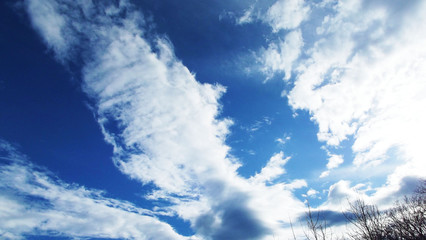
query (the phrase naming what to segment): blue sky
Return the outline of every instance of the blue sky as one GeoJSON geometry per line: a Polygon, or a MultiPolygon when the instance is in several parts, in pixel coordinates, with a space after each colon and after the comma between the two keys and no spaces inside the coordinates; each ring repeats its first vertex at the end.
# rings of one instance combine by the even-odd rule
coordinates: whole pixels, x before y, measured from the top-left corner
{"type": "Polygon", "coordinates": [[[351,200],[362,198],[383,208],[389,207],[393,201],[415,189],[417,182],[426,177],[424,138],[426,117],[426,67],[426,22],[424,1],[315,1],[293,0],[243,1],[116,1],[26,0],[1,2],[0,12],[0,237],[7,239],[277,239],[292,238],[291,222],[298,237],[304,238],[303,217],[309,202],[314,211],[323,211],[338,234],[346,228],[337,220],[351,200]]]}

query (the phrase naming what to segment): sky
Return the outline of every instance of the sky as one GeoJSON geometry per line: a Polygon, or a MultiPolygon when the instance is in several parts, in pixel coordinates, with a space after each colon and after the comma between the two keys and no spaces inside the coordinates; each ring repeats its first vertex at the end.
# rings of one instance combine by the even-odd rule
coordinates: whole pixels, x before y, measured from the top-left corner
{"type": "Polygon", "coordinates": [[[401,197],[412,192],[420,181],[426,178],[425,147],[426,123],[426,2],[420,0],[406,1],[314,0],[217,1],[131,0],[5,0],[0,5],[0,239],[189,239],[193,240],[240,239],[283,239],[304,238],[304,217],[309,205],[313,211],[322,212],[337,234],[346,229],[342,212],[346,211],[349,202],[360,198],[385,210],[401,197]]]}

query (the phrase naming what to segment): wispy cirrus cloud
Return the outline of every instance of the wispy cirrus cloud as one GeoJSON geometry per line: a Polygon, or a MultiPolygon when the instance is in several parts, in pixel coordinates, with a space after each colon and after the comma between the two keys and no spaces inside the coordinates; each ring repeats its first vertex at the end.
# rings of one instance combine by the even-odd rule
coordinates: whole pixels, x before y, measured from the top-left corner
{"type": "MultiPolygon", "coordinates": [[[[27,0],[26,4],[28,13],[36,30],[61,62],[71,61],[75,55],[84,60],[82,71],[83,89],[94,102],[94,112],[107,142],[114,146],[114,163],[125,174],[145,184],[153,183],[157,189],[145,197],[149,200],[163,200],[169,202],[169,206],[156,206],[157,210],[189,221],[198,236],[208,239],[223,239],[224,235],[229,239],[260,239],[271,236],[282,228],[282,223],[303,211],[304,205],[294,197],[291,190],[306,185],[304,180],[288,184],[282,183],[267,186],[265,182],[253,182],[238,176],[236,171],[241,164],[229,153],[229,147],[224,143],[232,120],[219,117],[221,109],[218,98],[227,91],[224,86],[199,83],[187,68],[175,57],[172,45],[167,39],[145,31],[146,23],[143,16],[133,5],[126,1],[97,3],[81,1],[53,0],[42,2],[27,0]],[[56,22],[45,16],[53,16],[61,20],[56,22]]],[[[271,177],[276,177],[285,172],[282,168],[286,159],[282,155],[271,168],[275,169],[271,177]]]]}
{"type": "MultiPolygon", "coordinates": [[[[114,163],[125,174],[145,184],[152,183],[159,188],[145,197],[150,200],[166,200],[171,206],[160,206],[156,209],[189,221],[198,235],[208,239],[220,239],[227,236],[237,239],[259,239],[285,231],[289,219],[304,210],[303,204],[294,198],[291,190],[308,186],[306,180],[298,180],[288,183],[270,183],[286,172],[284,166],[289,159],[281,153],[272,157],[255,181],[244,179],[235,172],[241,164],[231,155],[225,141],[232,121],[221,117],[220,97],[227,91],[222,85],[201,84],[174,55],[173,47],[166,37],[158,36],[147,30],[149,26],[142,14],[128,1],[102,2],[59,0],[34,1],[26,0],[25,5],[34,27],[59,61],[65,64],[75,58],[82,59],[83,89],[93,101],[95,115],[107,141],[114,146],[114,163]]],[[[403,193],[410,181],[424,175],[422,138],[425,133],[423,109],[426,105],[424,75],[425,51],[423,47],[425,19],[422,13],[426,5],[420,1],[369,2],[365,1],[326,1],[316,4],[298,0],[290,1],[278,0],[261,14],[252,6],[240,19],[240,24],[260,21],[269,25],[273,34],[279,35],[278,39],[261,52],[262,71],[270,78],[276,73],[285,73],[284,79],[291,82],[291,89],[286,95],[292,108],[308,111],[318,126],[318,139],[333,148],[339,148],[349,138],[353,138],[352,150],[355,157],[345,177],[359,173],[367,179],[370,173],[362,173],[367,167],[383,165],[392,149],[397,149],[395,156],[399,160],[384,186],[366,191],[348,180],[340,180],[330,186],[328,199],[322,207],[337,208],[338,204],[361,191],[364,196],[379,202],[391,195],[403,193]]],[[[331,168],[337,174],[342,173],[342,155],[332,154],[329,159],[324,177],[331,168]]],[[[57,232],[66,232],[65,227],[57,232]]]]}
{"type": "Polygon", "coordinates": [[[242,129],[248,132],[248,133],[252,133],[258,131],[263,128],[272,124],[273,118],[265,116],[260,120],[256,120],[254,123],[247,126],[241,126],[241,130],[242,129]]]}
{"type": "Polygon", "coordinates": [[[65,183],[46,170],[31,163],[29,159],[8,142],[0,139],[0,220],[0,237],[7,239],[23,239],[27,236],[36,235],[46,235],[76,237],[111,238],[142,239],[189,239],[177,234],[171,226],[159,220],[154,212],[146,209],[139,208],[128,202],[105,197],[102,191],[87,188],[74,184],[65,183]]]}

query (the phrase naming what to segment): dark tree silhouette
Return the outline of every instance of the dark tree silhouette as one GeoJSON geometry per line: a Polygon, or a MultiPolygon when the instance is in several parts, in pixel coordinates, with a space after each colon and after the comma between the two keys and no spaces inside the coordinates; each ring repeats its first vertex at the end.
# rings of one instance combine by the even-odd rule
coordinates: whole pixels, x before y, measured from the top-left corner
{"type": "Polygon", "coordinates": [[[404,201],[397,201],[391,209],[385,211],[381,211],[374,205],[368,205],[362,200],[358,200],[350,204],[350,214],[344,214],[353,227],[351,231],[348,235],[350,239],[359,240],[363,239],[374,240],[398,240],[402,239],[407,240],[421,239],[426,240],[426,180],[423,180],[417,190],[410,196],[405,196],[404,201]]]}
{"type": "Polygon", "coordinates": [[[327,236],[327,223],[325,219],[321,216],[320,212],[317,212],[314,216],[314,214],[311,210],[309,203],[308,204],[308,210],[306,213],[306,217],[305,217],[308,230],[304,232],[305,236],[308,240],[324,240],[328,239],[327,236]]]}
{"type": "MultiPolygon", "coordinates": [[[[422,180],[416,191],[411,196],[405,196],[402,201],[397,201],[392,208],[381,212],[376,205],[368,205],[364,200],[357,200],[350,203],[350,208],[344,215],[348,221],[350,230],[344,237],[340,237],[342,240],[346,238],[356,240],[426,240],[426,180],[422,180]]],[[[308,209],[306,213],[305,219],[307,231],[303,231],[307,240],[324,240],[339,239],[333,236],[330,226],[329,228],[326,218],[319,212],[313,212],[308,202],[308,209]]]]}

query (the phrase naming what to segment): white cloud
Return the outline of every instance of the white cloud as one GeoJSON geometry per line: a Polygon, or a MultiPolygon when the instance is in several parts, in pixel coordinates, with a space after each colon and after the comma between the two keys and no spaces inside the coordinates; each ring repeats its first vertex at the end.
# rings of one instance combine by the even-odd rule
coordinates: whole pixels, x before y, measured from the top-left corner
{"type": "Polygon", "coordinates": [[[261,172],[252,177],[251,180],[255,182],[270,182],[275,179],[281,175],[285,173],[284,165],[287,163],[290,158],[291,157],[288,157],[284,158],[284,154],[283,152],[279,152],[279,153],[274,154],[267,163],[265,167],[262,168],[261,172]]]}
{"type": "Polygon", "coordinates": [[[253,15],[254,5],[253,5],[245,11],[244,12],[243,16],[241,16],[241,17],[237,19],[237,24],[242,25],[240,24],[244,24],[251,23],[254,19],[253,15]]]}
{"type": "Polygon", "coordinates": [[[330,169],[336,168],[341,164],[344,162],[343,157],[342,155],[330,154],[328,159],[327,168],[330,169]]]}
{"type": "Polygon", "coordinates": [[[275,72],[284,72],[285,74],[284,80],[289,80],[291,76],[292,68],[294,63],[299,57],[301,53],[301,49],[304,45],[302,35],[300,30],[295,30],[285,35],[285,40],[281,42],[277,45],[273,43],[262,53],[261,53],[263,61],[263,67],[262,71],[268,76],[268,78],[272,77],[275,72]]]}
{"type": "Polygon", "coordinates": [[[263,128],[272,124],[273,118],[265,116],[261,120],[257,120],[252,124],[251,124],[248,126],[243,126],[240,128],[248,132],[255,132],[263,128]]]}
{"type": "Polygon", "coordinates": [[[264,6],[251,5],[249,9],[245,11],[243,16],[237,19],[237,24],[244,24],[253,22],[254,20],[258,20],[262,21],[271,27],[273,32],[277,33],[281,30],[289,30],[285,33],[284,40],[280,39],[269,44],[269,45],[266,49],[262,48],[257,54],[257,59],[262,65],[259,70],[267,76],[266,81],[273,77],[277,72],[284,73],[284,80],[289,80],[292,75],[293,66],[300,56],[304,45],[300,24],[309,18],[310,6],[303,0],[278,0],[266,9],[264,13],[264,6]]]}
{"type": "Polygon", "coordinates": [[[389,198],[399,187],[407,176],[425,177],[426,168],[422,161],[425,153],[420,143],[426,131],[425,126],[426,116],[422,110],[426,107],[426,97],[422,93],[426,91],[425,74],[426,52],[423,44],[426,39],[425,30],[425,18],[423,12],[426,7],[423,2],[413,2],[403,7],[395,3],[363,4],[355,2],[338,4],[336,15],[326,17],[319,32],[322,37],[311,51],[311,58],[298,68],[300,72],[294,88],[289,94],[290,104],[295,108],[308,109],[319,126],[318,138],[330,145],[338,145],[350,135],[354,136],[353,150],[355,154],[354,165],[359,166],[365,165],[377,166],[387,159],[391,150],[396,149],[392,158],[399,159],[399,164],[388,177],[386,185],[376,190],[377,199],[389,198]],[[398,14],[398,21],[394,18],[398,14]]]}
{"type": "Polygon", "coordinates": [[[275,32],[276,32],[282,29],[294,29],[298,27],[303,20],[307,19],[309,11],[310,11],[309,6],[306,5],[304,0],[278,0],[269,8],[266,14],[263,19],[266,22],[270,25],[275,32]]]}
{"type": "Polygon", "coordinates": [[[310,8],[308,4],[306,4],[304,0],[276,0],[272,5],[268,5],[271,3],[257,2],[252,4],[244,11],[242,15],[236,19],[236,24],[239,25],[251,23],[257,20],[259,20],[265,23],[271,27],[274,32],[278,32],[281,30],[291,30],[295,29],[299,27],[301,23],[309,18],[310,8]]]}
{"type": "Polygon", "coordinates": [[[349,203],[359,199],[363,199],[369,202],[368,196],[361,192],[359,192],[357,188],[351,186],[351,181],[341,180],[334,184],[329,187],[327,201],[323,203],[321,207],[329,210],[337,211],[341,212],[349,209],[349,203]]]}
{"type": "Polygon", "coordinates": [[[290,183],[285,185],[285,188],[288,189],[292,190],[295,189],[299,189],[305,187],[307,187],[307,183],[306,180],[302,179],[298,179],[294,180],[290,183]]]}
{"type": "Polygon", "coordinates": [[[276,138],[278,139],[274,140],[280,144],[284,144],[283,145],[287,143],[287,142],[291,140],[291,137],[286,134],[283,134],[285,135],[281,138],[276,138]]]}
{"type": "Polygon", "coordinates": [[[219,107],[217,100],[225,89],[221,86],[203,85],[198,83],[187,69],[179,62],[168,54],[173,50],[164,42],[158,42],[160,50],[159,58],[154,54],[144,40],[139,37],[127,32],[122,32],[118,35],[114,35],[109,49],[99,49],[101,55],[96,58],[101,60],[85,68],[85,78],[87,91],[99,98],[98,111],[100,122],[109,136],[115,135],[107,127],[110,122],[118,121],[123,130],[119,137],[115,137],[113,143],[116,147],[116,160],[123,172],[145,183],[152,181],[158,186],[171,192],[178,192],[193,191],[194,184],[204,178],[204,172],[208,169],[217,173],[217,177],[232,174],[238,165],[234,165],[227,157],[228,148],[223,142],[228,127],[231,121],[227,120],[215,120],[219,107]]]}
{"type": "MultiPolygon", "coordinates": [[[[218,101],[225,88],[219,85],[201,84],[174,55],[172,45],[165,39],[150,35],[140,28],[143,18],[125,0],[99,11],[86,1],[44,1],[26,0],[27,8],[34,26],[60,61],[67,61],[80,51],[87,57],[83,71],[84,90],[95,102],[95,112],[106,139],[114,146],[114,161],[122,172],[144,183],[154,183],[159,189],[147,198],[168,200],[172,206],[157,209],[171,215],[175,214],[190,222],[198,233],[214,239],[232,232],[242,239],[254,236],[258,238],[281,230],[283,222],[303,211],[304,205],[295,199],[290,190],[307,186],[305,179],[288,183],[266,184],[285,172],[283,166],[289,160],[281,153],[274,155],[260,173],[248,181],[237,175],[238,162],[229,155],[225,140],[231,120],[217,118],[221,107],[218,101]],[[236,211],[247,220],[248,226],[256,226],[252,232],[245,232],[237,226],[232,230],[224,223],[225,217],[236,211]],[[86,42],[80,43],[82,34],[86,42]],[[242,201],[239,206],[232,202],[242,201]]],[[[297,73],[293,88],[288,94],[289,103],[294,110],[303,109],[308,111],[319,127],[318,139],[332,146],[338,146],[350,136],[354,137],[355,167],[382,163],[390,149],[398,147],[397,156],[405,161],[388,179],[387,185],[377,189],[374,198],[378,201],[399,191],[407,180],[407,172],[414,177],[424,176],[426,170],[422,160],[425,152],[422,142],[425,131],[426,114],[422,110],[426,105],[425,65],[426,61],[424,3],[413,1],[408,4],[404,1],[384,2],[339,1],[328,11],[310,44],[304,44],[302,32],[306,31],[301,23],[309,18],[307,14],[313,10],[302,1],[280,1],[273,5],[262,20],[271,25],[273,31],[290,30],[283,42],[271,45],[263,54],[265,73],[285,72],[285,79],[290,79],[292,71],[297,73]],[[300,60],[301,53],[307,54],[300,60]]],[[[331,208],[347,196],[354,197],[359,189],[342,180],[330,187],[327,205],[331,208]]],[[[45,198],[55,190],[70,191],[90,203],[86,207],[100,207],[91,201],[93,192],[86,193],[80,188],[72,190],[46,182],[49,192],[43,192],[45,198]]],[[[122,213],[136,219],[134,224],[157,224],[171,234],[169,226],[151,219],[122,213]]],[[[329,158],[328,171],[322,172],[321,177],[328,175],[330,170],[338,167],[343,159],[337,155],[329,158]]],[[[110,230],[101,228],[81,231],[91,236],[107,231],[111,236],[127,237],[110,230]]],[[[55,217],[65,223],[60,233],[70,233],[73,226],[55,213],[55,217]]],[[[12,202],[9,195],[2,199],[20,209],[20,201],[12,202]]],[[[42,215],[30,220],[29,226],[37,226],[42,215]]],[[[99,205],[107,210],[105,214],[115,214],[117,210],[99,205]]],[[[135,230],[122,230],[123,234],[140,234],[135,230]]],[[[251,22],[252,12],[247,12],[244,21],[251,22]]],[[[71,224],[79,219],[70,217],[71,224]]],[[[12,186],[22,192],[28,190],[12,186]]],[[[110,201],[100,197],[99,201],[110,201]]]]}
{"type": "Polygon", "coordinates": [[[322,209],[326,209],[336,211],[344,211],[349,209],[349,203],[361,199],[365,201],[369,204],[376,204],[379,208],[383,210],[394,206],[395,201],[400,200],[405,196],[411,195],[425,178],[420,176],[407,175],[395,181],[388,180],[387,184],[375,188],[371,187],[371,182],[354,184],[350,181],[344,180],[340,180],[330,186],[328,190],[328,199],[319,207],[322,209]]]}
{"type": "Polygon", "coordinates": [[[401,13],[402,20],[397,23],[390,20],[391,16],[392,6],[377,6],[367,9],[356,2],[338,3],[336,15],[327,16],[322,24],[319,39],[311,50],[311,57],[298,67],[299,75],[289,96],[291,106],[296,109],[308,109],[319,126],[318,138],[326,142],[330,145],[338,145],[350,135],[354,134],[356,139],[352,149],[357,153],[355,163],[360,164],[382,158],[391,147],[404,145],[410,141],[410,147],[415,145],[410,139],[418,139],[418,132],[424,132],[423,127],[419,121],[425,117],[423,113],[413,109],[421,109],[425,104],[425,99],[419,94],[426,87],[420,76],[424,75],[422,68],[418,67],[424,57],[424,50],[420,42],[426,37],[418,33],[418,27],[422,28],[424,19],[411,10],[401,13]],[[408,130],[398,126],[412,126],[408,130]]]}
{"type": "Polygon", "coordinates": [[[315,198],[318,193],[319,195],[319,192],[317,190],[310,188],[307,192],[306,194],[308,197],[315,198]]]}
{"type": "Polygon", "coordinates": [[[325,170],[327,171],[323,171],[320,175],[319,177],[322,178],[329,176],[330,172],[330,170],[325,170]]]}
{"type": "Polygon", "coordinates": [[[295,222],[301,214],[303,214],[305,210],[305,205],[294,197],[292,193],[293,190],[307,187],[307,182],[303,179],[297,179],[287,183],[281,182],[273,183],[277,178],[285,173],[284,165],[290,160],[290,157],[286,157],[282,151],[273,155],[267,163],[265,167],[262,168],[261,172],[250,178],[248,182],[241,183],[240,189],[245,189],[249,197],[248,204],[254,209],[256,209],[257,215],[262,219],[264,224],[270,228],[269,238],[264,239],[272,239],[276,236],[288,236],[286,230],[282,225],[284,223],[288,224],[290,220],[295,222]]]}
{"type": "MultiPolygon", "coordinates": [[[[76,26],[71,35],[85,34],[89,41],[91,48],[85,51],[92,55],[83,70],[84,89],[96,102],[98,120],[108,141],[114,145],[115,161],[123,172],[145,183],[152,182],[166,191],[182,193],[194,190],[193,185],[205,176],[205,171],[214,171],[218,177],[233,174],[238,164],[234,164],[227,156],[228,148],[223,142],[232,121],[225,119],[220,120],[215,118],[220,109],[217,100],[225,90],[223,86],[198,83],[188,69],[174,57],[170,43],[164,39],[152,39],[155,45],[151,46],[146,39],[142,38],[143,30],[139,28],[138,23],[142,17],[135,12],[130,11],[131,6],[122,1],[118,6],[109,7],[110,15],[96,15],[101,25],[86,19],[94,16],[82,16],[79,20],[65,14],[66,24],[76,26]],[[129,17],[119,20],[111,18],[127,10],[129,17]]],[[[35,11],[31,8],[29,12],[33,20],[40,18],[44,12],[35,11]]],[[[81,7],[78,3],[69,3],[70,12],[74,12],[81,7]]],[[[45,37],[43,30],[41,35],[45,37]]]]}
{"type": "MultiPolygon", "coordinates": [[[[79,35],[83,34],[88,42],[82,48],[89,57],[83,70],[84,90],[96,102],[95,111],[107,141],[114,145],[114,161],[122,172],[144,183],[153,183],[160,189],[148,197],[155,200],[161,198],[173,204],[157,210],[189,220],[197,233],[216,239],[226,233],[235,232],[242,238],[252,236],[260,237],[281,228],[279,223],[288,222],[288,216],[295,216],[305,208],[292,194],[290,190],[306,186],[306,181],[302,180],[289,183],[267,184],[285,172],[283,167],[288,160],[282,152],[273,156],[260,173],[248,181],[238,176],[236,170],[240,164],[228,154],[229,147],[224,142],[231,120],[217,118],[221,107],[218,101],[225,88],[219,85],[201,84],[174,55],[173,47],[166,39],[155,36],[148,37],[140,27],[143,17],[131,10],[131,6],[125,2],[105,10],[106,15],[101,15],[88,5],[70,1],[65,6],[53,1],[26,1],[34,25],[45,41],[63,62],[73,56],[79,35]],[[239,229],[231,229],[223,223],[225,215],[237,210],[250,220],[249,225],[259,227],[247,234],[239,229]],[[89,21],[96,13],[97,23],[89,21]],[[232,203],[244,199],[239,207],[232,203]],[[125,11],[127,18],[117,18],[125,11]],[[83,9],[81,13],[72,9],[83,9]]],[[[318,30],[318,38],[306,52],[307,57],[298,62],[303,49],[302,29],[297,29],[310,11],[303,1],[279,1],[269,9],[266,20],[275,31],[293,29],[280,44],[271,46],[265,52],[265,72],[284,72],[287,80],[296,69],[297,74],[294,87],[288,94],[290,105],[295,109],[309,110],[319,127],[318,138],[330,145],[337,146],[350,135],[354,136],[355,165],[384,161],[388,150],[397,145],[407,163],[389,177],[387,188],[377,189],[375,200],[396,192],[407,172],[416,176],[424,176],[425,169],[421,157],[425,155],[421,140],[425,132],[425,114],[419,110],[425,107],[425,84],[421,76],[425,76],[424,23],[422,15],[412,14],[413,10],[402,12],[400,22],[390,21],[392,6],[380,5],[367,7],[357,2],[338,2],[335,12],[326,17],[318,30]]],[[[355,189],[346,181],[340,181],[330,188],[329,203],[337,203],[346,195],[354,196],[355,189]]],[[[338,154],[329,157],[328,169],[337,168],[343,160],[338,154]]],[[[104,234],[105,229],[86,231],[89,235],[104,234]]],[[[71,226],[65,225],[59,232],[66,233],[71,226]]],[[[160,226],[168,226],[152,220],[160,226]]]]}
{"type": "MultiPolygon", "coordinates": [[[[425,165],[421,162],[425,153],[420,143],[426,131],[425,127],[426,115],[420,110],[426,108],[426,97],[422,93],[426,91],[425,75],[426,51],[423,44],[426,39],[425,28],[425,18],[423,12],[426,8],[424,2],[416,1],[406,4],[402,1],[373,3],[366,1],[346,1],[331,5],[334,9],[326,14],[321,25],[317,29],[317,34],[306,53],[308,54],[295,69],[298,74],[294,83],[294,87],[288,95],[290,105],[295,109],[304,109],[312,113],[312,118],[319,126],[318,139],[332,146],[338,146],[351,135],[355,138],[352,149],[355,154],[353,163],[357,166],[365,165],[378,166],[390,156],[389,152],[396,148],[392,157],[399,159],[399,165],[389,177],[386,187],[395,186],[406,176],[424,176],[425,165]]],[[[331,157],[327,166],[328,170],[336,167],[343,161],[337,157],[331,157]]],[[[324,171],[321,177],[328,175],[330,171],[324,171]]]]}
{"type": "MultiPolygon", "coordinates": [[[[222,239],[230,234],[237,239],[262,238],[271,234],[282,227],[282,222],[288,222],[288,216],[294,217],[304,209],[303,204],[294,197],[291,191],[307,182],[280,183],[268,186],[264,181],[271,181],[284,172],[283,166],[288,159],[281,153],[277,154],[259,174],[257,182],[241,178],[236,171],[239,166],[238,161],[228,154],[229,148],[224,142],[232,121],[217,118],[221,107],[218,100],[225,91],[224,86],[198,83],[192,73],[174,56],[173,47],[167,39],[145,34],[140,26],[144,17],[134,11],[132,5],[125,1],[121,1],[115,5],[93,8],[74,1],[57,1],[66,3],[58,7],[55,3],[49,6],[60,13],[65,22],[59,26],[63,35],[63,29],[72,29],[66,36],[62,35],[65,40],[82,36],[85,42],[69,52],[75,41],[66,42],[65,46],[54,41],[49,41],[49,36],[43,29],[49,24],[48,20],[43,18],[44,12],[34,8],[28,8],[31,19],[41,19],[32,23],[48,44],[66,60],[75,52],[82,51],[85,58],[83,70],[83,90],[95,101],[94,111],[106,140],[114,146],[114,162],[122,172],[144,183],[153,183],[157,188],[146,199],[167,201],[171,205],[155,208],[157,212],[179,217],[189,221],[197,234],[210,239],[222,239]]],[[[29,0],[27,4],[36,6],[39,2],[29,0]]],[[[270,119],[263,119],[264,124],[270,124],[270,119]]]]}
{"type": "Polygon", "coordinates": [[[338,167],[344,162],[343,155],[332,154],[327,148],[323,147],[322,148],[327,152],[328,158],[328,162],[326,166],[327,168],[327,170],[322,172],[320,176],[320,178],[328,177],[331,171],[331,169],[334,169],[338,167]]]}
{"type": "MultiPolygon", "coordinates": [[[[426,49],[424,45],[426,38],[426,18],[424,14],[426,5],[423,1],[351,1],[324,1],[318,4],[310,3],[308,7],[303,1],[278,1],[269,9],[265,22],[269,23],[279,38],[282,34],[281,30],[303,33],[304,39],[300,36],[298,45],[289,51],[282,51],[279,45],[272,43],[262,56],[265,74],[269,79],[273,74],[285,72],[285,78],[290,78],[290,72],[295,73],[293,89],[284,91],[293,110],[307,110],[319,127],[317,135],[319,140],[325,142],[327,146],[339,148],[346,146],[346,140],[353,140],[351,147],[354,154],[353,166],[340,167],[344,160],[341,155],[329,154],[327,170],[322,172],[320,177],[366,180],[372,177],[382,177],[387,174],[386,184],[370,191],[372,201],[383,202],[386,198],[393,199],[392,194],[399,192],[407,179],[425,178],[426,167],[424,163],[425,149],[422,145],[426,129],[426,115],[424,110],[426,106],[426,82],[424,78],[426,74],[426,49]],[[291,59],[284,64],[284,58],[291,59]],[[291,14],[281,14],[290,10],[291,14]],[[375,166],[375,171],[367,170],[375,166]],[[293,7],[284,6],[291,3],[293,7]],[[293,13],[295,17],[287,18],[293,13]],[[316,27],[316,32],[311,31],[316,27]]],[[[353,195],[349,182],[339,181],[330,197],[335,200],[338,192],[353,195]]]]}
{"type": "Polygon", "coordinates": [[[188,239],[174,232],[172,227],[156,218],[154,212],[136,207],[127,202],[104,197],[102,191],[87,189],[78,185],[64,183],[48,172],[32,164],[10,144],[1,139],[0,148],[2,163],[0,167],[0,236],[10,239],[24,239],[24,235],[52,235],[75,237],[114,238],[131,239],[188,239]]]}
{"type": "Polygon", "coordinates": [[[51,47],[54,53],[57,54],[57,59],[62,59],[66,58],[68,47],[67,41],[64,37],[65,25],[66,25],[65,20],[62,15],[57,12],[57,8],[60,8],[57,2],[49,0],[46,1],[26,1],[27,5],[29,11],[42,13],[39,15],[33,16],[32,21],[34,27],[43,34],[43,38],[46,44],[51,47]]]}

